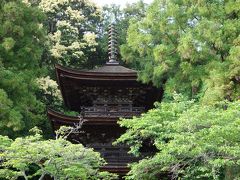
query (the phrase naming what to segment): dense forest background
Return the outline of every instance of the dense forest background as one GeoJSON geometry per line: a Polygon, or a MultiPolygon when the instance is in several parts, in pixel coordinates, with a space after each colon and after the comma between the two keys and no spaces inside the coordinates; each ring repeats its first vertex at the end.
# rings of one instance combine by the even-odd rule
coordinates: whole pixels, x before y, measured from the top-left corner
{"type": "Polygon", "coordinates": [[[180,177],[186,179],[233,179],[239,177],[240,147],[239,148],[240,125],[240,2],[236,0],[156,0],[150,5],[144,4],[142,0],[133,4],[128,4],[124,9],[114,4],[101,8],[92,2],[85,0],[0,0],[0,136],[0,177],[17,179],[18,177],[31,178],[35,176],[40,178],[47,174],[57,178],[76,178],[87,179],[93,176],[97,179],[117,179],[114,175],[105,172],[101,173],[97,170],[104,162],[97,153],[90,151],[82,161],[77,161],[78,155],[73,156],[71,149],[85,149],[81,145],[75,146],[66,140],[65,133],[72,129],[62,129],[57,139],[53,140],[51,127],[46,115],[47,106],[70,115],[77,115],[65,108],[56,80],[54,69],[54,65],[58,64],[79,69],[91,69],[101,65],[107,61],[107,29],[109,24],[114,22],[117,28],[120,51],[119,59],[122,64],[138,71],[138,79],[144,83],[152,83],[156,86],[164,88],[164,97],[161,103],[156,103],[156,107],[140,117],[129,120],[120,120],[120,125],[128,128],[126,133],[118,139],[116,143],[126,143],[131,146],[131,152],[138,157],[143,142],[147,140],[156,146],[157,151],[155,155],[132,165],[128,179],[159,179],[162,173],[169,172],[172,179],[180,177]],[[35,146],[29,154],[34,157],[38,154],[37,158],[30,158],[24,155],[25,150],[35,146]],[[64,157],[69,157],[68,162],[65,158],[56,160],[57,154],[65,152],[64,157]],[[50,150],[49,141],[56,146],[54,153],[50,150]],[[42,164],[42,159],[47,159],[55,164],[42,164]],[[41,153],[41,146],[50,151],[41,153]],[[59,163],[64,171],[57,171],[59,163]],[[20,158],[16,160],[16,152],[20,158]],[[52,154],[51,158],[46,156],[52,154]]]}

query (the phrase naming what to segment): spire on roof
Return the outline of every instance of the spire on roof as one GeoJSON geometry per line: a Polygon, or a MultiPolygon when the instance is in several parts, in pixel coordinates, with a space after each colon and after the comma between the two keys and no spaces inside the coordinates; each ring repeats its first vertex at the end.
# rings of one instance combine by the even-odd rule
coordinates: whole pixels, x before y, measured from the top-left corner
{"type": "Polygon", "coordinates": [[[116,64],[116,65],[120,63],[117,60],[118,50],[117,33],[115,28],[114,23],[112,23],[109,25],[108,36],[108,40],[109,38],[108,45],[108,51],[109,59],[107,63],[108,64],[116,64]]]}

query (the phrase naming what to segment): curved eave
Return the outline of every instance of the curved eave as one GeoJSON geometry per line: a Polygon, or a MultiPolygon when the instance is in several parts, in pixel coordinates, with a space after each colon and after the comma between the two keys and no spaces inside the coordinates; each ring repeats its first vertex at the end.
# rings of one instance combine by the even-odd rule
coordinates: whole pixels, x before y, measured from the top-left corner
{"type": "MultiPolygon", "coordinates": [[[[73,125],[77,123],[79,123],[79,117],[75,116],[64,115],[63,113],[60,113],[51,109],[48,109],[47,112],[48,116],[50,120],[53,124],[69,125],[73,125]]],[[[84,117],[84,121],[83,125],[116,125],[119,118],[113,117],[84,117]]]]}
{"type": "Polygon", "coordinates": [[[100,80],[123,81],[136,81],[137,77],[137,73],[135,72],[115,72],[117,73],[109,72],[102,72],[84,71],[64,67],[58,64],[56,64],[55,67],[57,73],[58,79],[58,80],[62,77],[63,77],[80,80],[100,80]]]}

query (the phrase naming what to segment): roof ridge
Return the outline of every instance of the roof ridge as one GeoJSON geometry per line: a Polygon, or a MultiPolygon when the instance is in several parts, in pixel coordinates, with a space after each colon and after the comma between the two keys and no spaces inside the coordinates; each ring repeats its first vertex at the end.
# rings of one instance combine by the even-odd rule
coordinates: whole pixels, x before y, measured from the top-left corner
{"type": "Polygon", "coordinates": [[[114,73],[137,73],[137,71],[123,66],[118,64],[106,64],[108,65],[104,65],[88,71],[89,72],[99,72],[114,73]]]}

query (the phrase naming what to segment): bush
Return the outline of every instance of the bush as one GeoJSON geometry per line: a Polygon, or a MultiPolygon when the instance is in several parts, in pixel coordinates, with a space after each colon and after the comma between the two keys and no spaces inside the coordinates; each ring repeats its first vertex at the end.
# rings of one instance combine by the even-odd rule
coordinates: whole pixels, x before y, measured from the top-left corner
{"type": "MultiPolygon", "coordinates": [[[[2,167],[0,170],[0,178],[11,179],[17,179],[21,177],[25,179],[39,178],[39,180],[43,179],[46,175],[50,176],[55,179],[102,179],[116,179],[116,175],[111,174],[107,172],[100,172],[99,168],[105,164],[105,161],[101,158],[99,153],[93,151],[93,149],[83,147],[83,145],[79,144],[73,144],[65,139],[66,137],[62,131],[58,131],[57,139],[44,140],[42,139],[41,130],[34,128],[32,131],[35,133],[32,135],[15,139],[14,141],[5,136],[0,136],[0,167],[2,167]]],[[[68,131],[69,128],[64,127],[60,130],[68,131]]]]}

